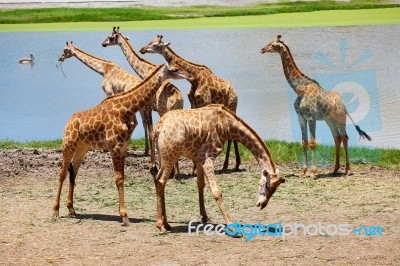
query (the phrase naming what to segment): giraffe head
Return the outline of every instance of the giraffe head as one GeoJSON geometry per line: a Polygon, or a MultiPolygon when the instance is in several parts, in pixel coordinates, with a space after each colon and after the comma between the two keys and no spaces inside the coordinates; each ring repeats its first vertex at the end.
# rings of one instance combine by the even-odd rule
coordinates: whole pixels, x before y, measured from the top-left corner
{"type": "Polygon", "coordinates": [[[187,72],[179,67],[175,66],[171,64],[165,64],[162,74],[165,79],[185,79],[189,80],[193,78],[192,75],[187,72]]]}
{"type": "Polygon", "coordinates": [[[66,42],[66,45],[64,49],[62,54],[59,57],[58,61],[59,61],[63,62],[64,60],[74,56],[73,51],[72,53],[72,49],[75,47],[72,45],[72,40],[70,43],[66,42]]]}
{"type": "Polygon", "coordinates": [[[260,210],[267,206],[269,200],[275,192],[278,187],[281,183],[285,183],[285,179],[283,179],[278,177],[279,172],[276,168],[275,173],[271,174],[269,173],[265,170],[262,171],[261,177],[259,181],[259,198],[256,204],[257,207],[260,207],[260,210]]]}
{"type": "Polygon", "coordinates": [[[157,53],[161,54],[164,52],[165,48],[169,46],[171,44],[169,43],[164,43],[162,40],[163,36],[161,35],[157,35],[157,37],[152,41],[140,49],[140,51],[142,54],[149,53],[157,53]]]}
{"type": "Polygon", "coordinates": [[[279,40],[281,39],[281,35],[277,35],[277,38],[273,41],[271,42],[263,48],[261,49],[261,53],[267,53],[265,52],[272,53],[280,53],[285,49],[285,45],[283,41],[279,40]]]}
{"type": "Polygon", "coordinates": [[[119,45],[119,42],[120,38],[124,38],[127,40],[129,40],[129,38],[122,36],[122,35],[119,31],[119,26],[117,27],[113,27],[112,33],[102,42],[102,46],[104,47],[116,45],[119,45]]]}

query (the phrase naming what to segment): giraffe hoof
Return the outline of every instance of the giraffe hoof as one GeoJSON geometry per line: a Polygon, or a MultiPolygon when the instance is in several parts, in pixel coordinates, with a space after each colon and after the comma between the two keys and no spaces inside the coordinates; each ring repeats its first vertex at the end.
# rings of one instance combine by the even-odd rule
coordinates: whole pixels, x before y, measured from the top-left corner
{"type": "Polygon", "coordinates": [[[167,233],[171,231],[172,227],[168,224],[164,225],[160,228],[161,233],[167,233]]]}
{"type": "Polygon", "coordinates": [[[310,171],[310,178],[313,179],[317,179],[316,174],[316,169],[314,168],[313,167],[310,171]]]}
{"type": "Polygon", "coordinates": [[[76,216],[76,212],[75,212],[74,208],[69,208],[69,215],[72,216],[76,216]]]}
{"type": "Polygon", "coordinates": [[[307,173],[308,168],[303,168],[301,171],[301,176],[302,178],[306,178],[307,177],[306,173],[307,173]]]}
{"type": "Polygon", "coordinates": [[[54,220],[58,220],[59,218],[59,211],[57,210],[55,211],[53,211],[52,219],[54,220]]]}
{"type": "Polygon", "coordinates": [[[122,221],[121,226],[129,226],[129,220],[127,216],[123,217],[122,216],[122,221]]]}
{"type": "Polygon", "coordinates": [[[211,219],[207,216],[205,216],[201,218],[202,223],[206,223],[211,221],[211,219]]]}

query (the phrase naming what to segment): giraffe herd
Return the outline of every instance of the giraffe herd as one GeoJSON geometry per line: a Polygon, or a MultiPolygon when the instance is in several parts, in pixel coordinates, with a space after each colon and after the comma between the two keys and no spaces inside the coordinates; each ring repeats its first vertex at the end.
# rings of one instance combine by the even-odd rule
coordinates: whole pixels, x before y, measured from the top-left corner
{"type": "MultiPolygon", "coordinates": [[[[228,168],[230,144],[234,143],[236,163],[234,170],[239,170],[240,158],[237,142],[241,143],[255,156],[261,170],[258,186],[259,197],[255,205],[263,210],[279,185],[286,181],[279,177],[279,172],[272,158],[271,152],[255,131],[236,115],[238,101],[235,89],[230,82],[217,76],[206,66],[193,63],[182,58],[170,48],[170,43],[163,42],[161,34],[139,50],[142,54],[157,53],[164,57],[166,64],[158,66],[140,57],[127,38],[115,26],[111,33],[102,44],[103,47],[118,45],[121,49],[138,78],[114,63],[94,56],[68,42],[58,60],[62,61],[73,56],[104,77],[102,87],[107,97],[95,107],[74,114],[66,124],[63,139],[62,164],[60,169],[57,193],[53,206],[53,218],[59,218],[60,197],[64,180],[69,173],[69,183],[67,206],[70,215],[75,215],[73,200],[75,181],[79,167],[89,149],[106,149],[110,151],[114,170],[114,177],[119,199],[119,211],[123,226],[129,225],[129,221],[124,201],[124,166],[129,140],[137,124],[136,113],[141,112],[146,138],[146,155],[151,151],[151,171],[155,185],[157,201],[157,211],[156,226],[163,232],[172,230],[167,221],[164,195],[166,182],[170,176],[179,174],[178,159],[182,156],[192,159],[196,168],[200,211],[203,223],[208,221],[204,203],[204,188],[206,179],[210,187],[212,194],[227,224],[232,223],[222,201],[222,194],[218,187],[214,170],[214,161],[222,152],[226,141],[228,141],[226,156],[223,166],[223,171],[228,168]],[[185,79],[192,85],[187,95],[192,109],[187,110],[183,109],[183,98],[180,90],[168,79],[185,79]],[[153,128],[151,111],[157,111],[161,117],[153,128]]],[[[335,141],[336,160],[333,172],[337,173],[340,167],[339,156],[340,146],[343,142],[346,156],[345,175],[349,170],[348,139],[345,129],[347,110],[339,94],[324,90],[317,82],[302,74],[295,64],[288,47],[279,36],[260,51],[264,53],[277,53],[281,55],[284,72],[288,82],[298,95],[295,106],[302,132],[304,157],[303,176],[307,171],[307,151],[310,146],[312,157],[310,176],[315,178],[315,130],[316,120],[325,120],[330,128],[335,141]],[[308,143],[307,124],[310,129],[310,140],[308,143]]],[[[360,136],[371,138],[356,125],[360,136]]]]}

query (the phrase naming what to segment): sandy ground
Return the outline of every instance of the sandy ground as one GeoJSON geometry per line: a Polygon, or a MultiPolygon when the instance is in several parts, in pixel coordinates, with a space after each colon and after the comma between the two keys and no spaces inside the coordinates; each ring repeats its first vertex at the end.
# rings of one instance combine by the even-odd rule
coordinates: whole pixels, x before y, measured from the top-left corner
{"type": "MultiPolygon", "coordinates": [[[[89,152],[79,172],[75,192],[75,206],[78,216],[68,217],[65,202],[67,184],[64,184],[59,220],[51,219],[52,205],[56,191],[58,170],[61,159],[61,150],[26,149],[0,151],[0,265],[7,265],[232,265],[255,265],[267,263],[273,265],[400,265],[400,210],[399,189],[400,181],[399,166],[392,169],[369,166],[355,168],[350,176],[331,178],[323,178],[313,181],[302,179],[290,173],[299,171],[291,164],[279,165],[281,171],[287,178],[286,187],[278,189],[265,211],[261,211],[253,206],[256,199],[256,182],[249,191],[242,191],[228,182],[244,182],[258,176],[258,168],[255,162],[246,162],[241,166],[246,171],[217,175],[221,183],[229,184],[223,190],[226,207],[233,218],[246,222],[265,221],[266,217],[272,222],[312,224],[319,221],[325,224],[346,222],[354,225],[383,226],[384,236],[351,235],[347,236],[301,235],[291,236],[284,240],[280,237],[258,236],[247,242],[244,238],[232,238],[228,236],[206,236],[203,232],[197,236],[188,234],[188,222],[193,219],[198,225],[199,219],[195,178],[187,174],[190,170],[191,161],[180,161],[182,180],[170,180],[167,187],[167,214],[173,229],[170,233],[160,234],[155,226],[155,198],[154,185],[147,167],[149,158],[141,156],[142,151],[129,151],[126,163],[125,195],[130,223],[129,227],[121,227],[119,222],[117,192],[113,183],[111,162],[108,152],[89,152]]],[[[224,222],[210,193],[206,191],[206,207],[214,225],[224,222]]],[[[223,157],[219,159],[217,168],[221,167],[223,157]]]]}

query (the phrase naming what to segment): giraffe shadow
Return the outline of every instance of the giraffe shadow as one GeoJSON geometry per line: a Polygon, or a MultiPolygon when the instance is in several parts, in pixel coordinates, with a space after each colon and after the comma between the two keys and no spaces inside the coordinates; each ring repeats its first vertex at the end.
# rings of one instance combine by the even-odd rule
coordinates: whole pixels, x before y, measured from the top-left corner
{"type": "Polygon", "coordinates": [[[244,169],[237,169],[239,170],[232,169],[228,169],[224,170],[221,169],[217,170],[214,172],[217,174],[229,174],[236,173],[245,172],[248,170],[244,169]]]}
{"type": "Polygon", "coordinates": [[[126,157],[137,158],[144,158],[149,157],[150,159],[150,156],[145,154],[144,152],[138,152],[128,151],[126,157]]]}
{"type": "Polygon", "coordinates": [[[316,175],[314,179],[315,180],[327,178],[332,178],[345,177],[350,175],[352,174],[338,173],[328,172],[330,173],[321,173],[316,175]]]}
{"type": "MultiPolygon", "coordinates": [[[[248,170],[244,169],[238,169],[240,170],[229,169],[225,170],[219,169],[221,170],[215,170],[215,174],[219,175],[224,174],[229,174],[236,173],[245,172],[248,170]]],[[[178,177],[175,179],[170,178],[173,180],[178,180],[176,181],[182,180],[186,180],[197,177],[197,173],[190,173],[184,174],[180,173],[178,177]]]]}
{"type": "MultiPolygon", "coordinates": [[[[72,218],[79,220],[92,220],[110,222],[121,222],[121,217],[117,215],[99,214],[78,214],[74,215],[69,215],[65,217],[72,218]]],[[[129,218],[129,222],[132,223],[155,222],[155,220],[143,218],[129,218]]]]}

